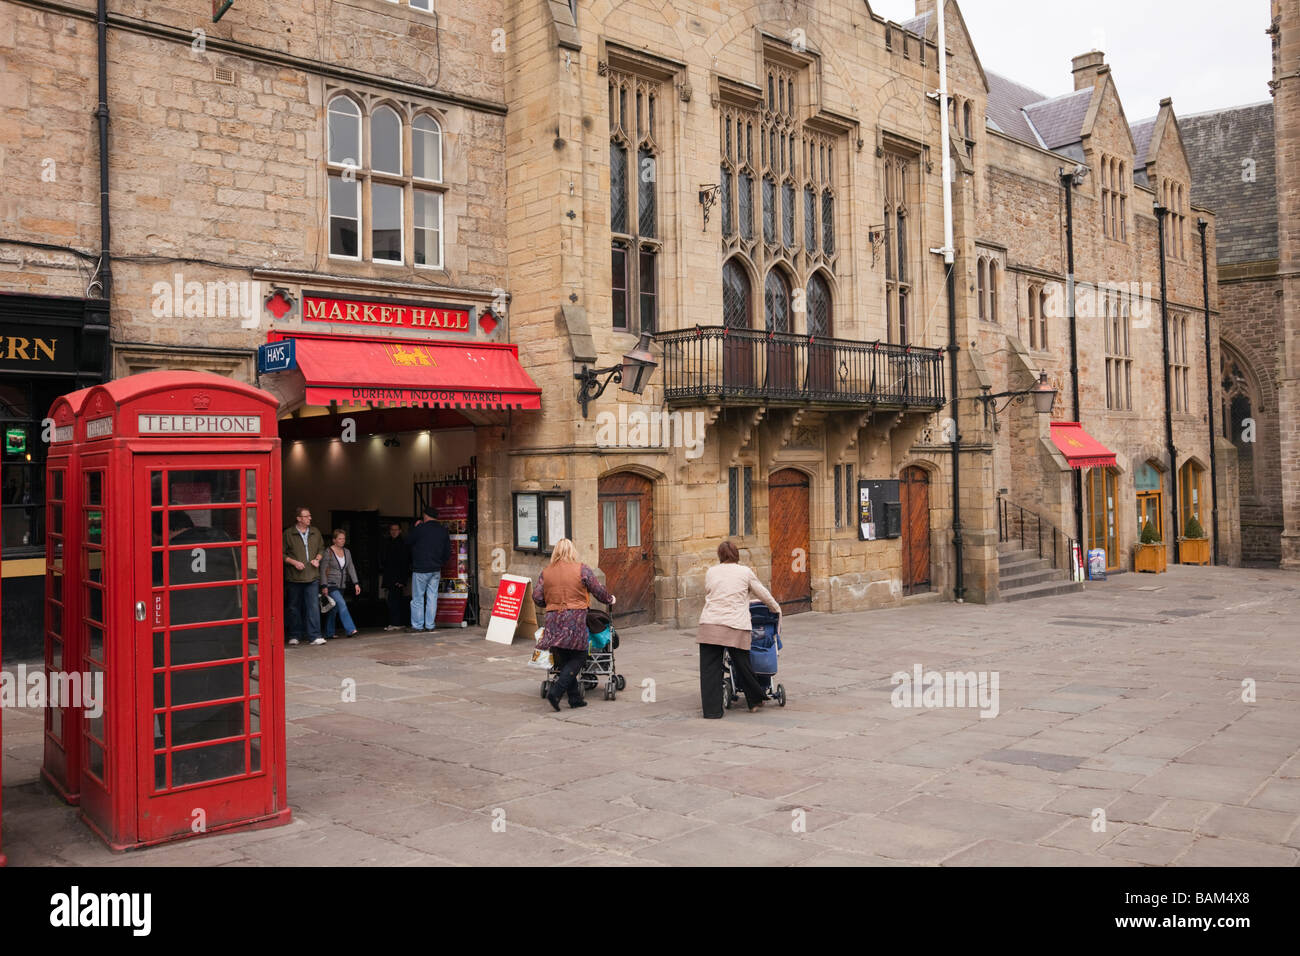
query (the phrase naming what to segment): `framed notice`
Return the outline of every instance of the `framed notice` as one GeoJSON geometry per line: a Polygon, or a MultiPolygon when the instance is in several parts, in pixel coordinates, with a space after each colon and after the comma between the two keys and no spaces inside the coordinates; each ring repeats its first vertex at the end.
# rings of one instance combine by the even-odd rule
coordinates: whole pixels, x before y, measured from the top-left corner
{"type": "Polygon", "coordinates": [[[514,546],[516,550],[541,550],[540,541],[540,495],[533,493],[515,493],[513,497],[514,503],[514,546]]]}
{"type": "Polygon", "coordinates": [[[571,492],[513,492],[514,550],[542,553],[550,553],[558,541],[566,537],[571,537],[571,492]]]}

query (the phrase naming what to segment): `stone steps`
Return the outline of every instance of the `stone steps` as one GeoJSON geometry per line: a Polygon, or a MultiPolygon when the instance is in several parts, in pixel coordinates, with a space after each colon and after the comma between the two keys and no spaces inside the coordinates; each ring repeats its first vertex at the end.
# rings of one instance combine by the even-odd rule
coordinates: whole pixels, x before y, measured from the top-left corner
{"type": "Polygon", "coordinates": [[[1083,584],[1069,579],[1068,572],[1052,568],[1049,559],[1039,557],[1035,549],[1021,550],[1016,542],[999,542],[999,600],[1004,601],[1015,601],[1077,592],[1083,590],[1083,584]]]}

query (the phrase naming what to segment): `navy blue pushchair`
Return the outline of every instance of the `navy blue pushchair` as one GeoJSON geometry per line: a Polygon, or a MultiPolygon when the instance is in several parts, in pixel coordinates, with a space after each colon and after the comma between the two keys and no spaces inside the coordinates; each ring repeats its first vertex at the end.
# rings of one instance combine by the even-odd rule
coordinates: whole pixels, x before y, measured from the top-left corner
{"type": "MultiPolygon", "coordinates": [[[[752,630],[750,654],[751,665],[766,700],[775,699],[782,708],[786,703],[786,694],[783,684],[777,683],[773,689],[773,679],[778,671],[778,654],[783,645],[777,630],[778,615],[761,602],[750,603],[751,626],[752,630]]],[[[730,652],[724,653],[723,690],[724,705],[728,710],[739,699],[736,683],[732,670],[730,652]]]]}

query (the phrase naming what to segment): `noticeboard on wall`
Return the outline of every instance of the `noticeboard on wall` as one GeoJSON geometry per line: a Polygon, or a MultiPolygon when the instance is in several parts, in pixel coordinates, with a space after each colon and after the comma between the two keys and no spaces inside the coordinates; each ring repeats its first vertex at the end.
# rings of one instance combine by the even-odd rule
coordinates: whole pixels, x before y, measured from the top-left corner
{"type": "Polygon", "coordinates": [[[857,522],[859,540],[875,540],[885,538],[898,538],[901,534],[901,511],[899,501],[899,481],[895,479],[863,479],[858,481],[857,522]]]}

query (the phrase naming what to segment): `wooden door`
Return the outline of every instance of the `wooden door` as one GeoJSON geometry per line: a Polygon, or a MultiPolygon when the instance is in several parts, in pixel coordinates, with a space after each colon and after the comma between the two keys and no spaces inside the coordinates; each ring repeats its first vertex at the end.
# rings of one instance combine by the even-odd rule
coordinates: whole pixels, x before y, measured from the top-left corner
{"type": "Polygon", "coordinates": [[[772,592],[786,614],[811,610],[811,577],[808,569],[810,538],[809,480],[807,474],[791,469],[785,469],[772,474],[769,479],[769,521],[772,562],[772,592]]]}
{"type": "Polygon", "coordinates": [[[900,508],[902,520],[902,579],[904,594],[912,594],[930,590],[930,528],[929,477],[927,472],[919,467],[913,466],[904,469],[900,476],[900,508]]]}
{"type": "Polygon", "coordinates": [[[607,589],[618,599],[612,613],[618,624],[626,626],[651,622],[654,616],[654,585],[652,483],[644,477],[629,473],[619,473],[599,479],[598,486],[600,556],[598,565],[605,575],[607,589]]]}

